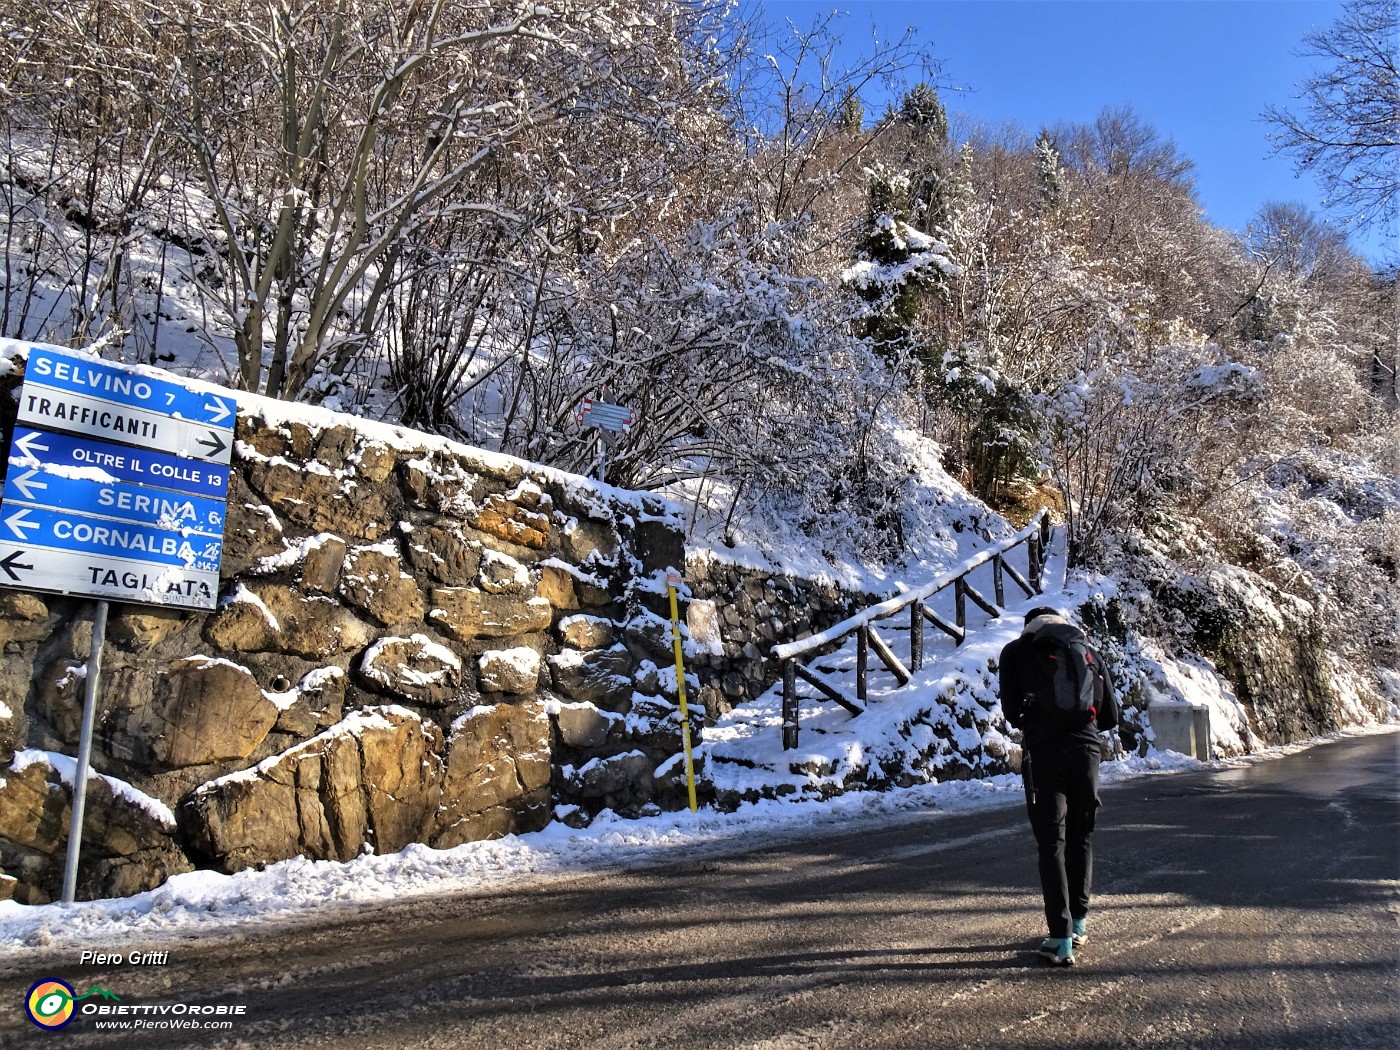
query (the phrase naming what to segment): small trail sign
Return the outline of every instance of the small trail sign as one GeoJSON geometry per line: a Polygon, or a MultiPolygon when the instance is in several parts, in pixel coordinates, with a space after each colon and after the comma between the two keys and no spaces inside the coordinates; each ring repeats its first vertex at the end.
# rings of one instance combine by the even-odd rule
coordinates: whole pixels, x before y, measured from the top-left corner
{"type": "Polygon", "coordinates": [[[591,398],[585,398],[578,416],[579,425],[601,429],[606,431],[628,433],[636,420],[635,410],[625,406],[596,401],[591,398]]]}
{"type": "Polygon", "coordinates": [[[610,442],[609,435],[613,433],[630,433],[631,426],[636,422],[636,411],[628,407],[595,400],[591,398],[584,398],[577,418],[581,426],[595,428],[598,432],[598,447],[597,477],[600,481],[605,478],[607,450],[610,442]]]}

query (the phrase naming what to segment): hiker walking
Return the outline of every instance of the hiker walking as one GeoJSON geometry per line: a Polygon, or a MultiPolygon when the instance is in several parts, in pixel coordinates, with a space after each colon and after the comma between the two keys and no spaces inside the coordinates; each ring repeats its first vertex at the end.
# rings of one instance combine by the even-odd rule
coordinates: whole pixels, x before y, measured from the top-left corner
{"type": "Polygon", "coordinates": [[[1118,726],[1119,708],[1108,673],[1098,652],[1091,647],[1084,633],[1054,608],[1038,607],[1026,613],[1023,633],[1003,648],[999,659],[1000,699],[1008,723],[1022,730],[1022,770],[1030,821],[1037,843],[1048,935],[1038,951],[1054,965],[1073,965],[1073,949],[1086,941],[1092,875],[1092,836],[1099,799],[1100,732],[1118,726]]]}

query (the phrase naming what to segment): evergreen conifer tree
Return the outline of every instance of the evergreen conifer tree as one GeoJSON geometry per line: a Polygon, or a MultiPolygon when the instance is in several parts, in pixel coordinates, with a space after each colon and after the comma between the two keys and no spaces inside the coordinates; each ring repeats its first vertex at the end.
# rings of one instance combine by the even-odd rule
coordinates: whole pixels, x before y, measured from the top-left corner
{"type": "Polygon", "coordinates": [[[1047,209],[1052,210],[1058,207],[1063,200],[1064,185],[1059,153],[1048,131],[1042,128],[1034,147],[1037,171],[1039,177],[1041,198],[1047,209]]]}
{"type": "Polygon", "coordinates": [[[925,82],[921,82],[906,93],[902,101],[899,116],[900,120],[914,128],[921,136],[940,148],[946,145],[948,138],[948,123],[946,113],[936,89],[925,82]]]}
{"type": "MultiPolygon", "coordinates": [[[[899,231],[910,222],[912,203],[909,176],[879,167],[871,173],[868,192],[868,225],[861,251],[862,256],[874,265],[874,274],[886,274],[909,262],[914,252],[899,231]]],[[[865,283],[860,294],[872,307],[865,320],[863,333],[887,356],[897,356],[898,348],[906,344],[918,312],[917,290],[914,281],[902,279],[893,284],[877,277],[865,283]]]]}
{"type": "Polygon", "coordinates": [[[862,130],[864,119],[864,107],[859,97],[853,88],[849,88],[843,93],[833,121],[836,128],[841,131],[856,132],[862,130]]]}

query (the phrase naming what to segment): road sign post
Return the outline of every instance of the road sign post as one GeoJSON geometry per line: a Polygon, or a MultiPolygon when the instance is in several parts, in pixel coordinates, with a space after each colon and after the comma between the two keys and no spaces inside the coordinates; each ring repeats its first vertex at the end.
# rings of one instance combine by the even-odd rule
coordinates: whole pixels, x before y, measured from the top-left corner
{"type": "Polygon", "coordinates": [[[27,346],[27,364],[0,511],[0,585],[119,601],[209,609],[216,606],[235,411],[231,396],[192,389],[150,371],[110,363],[58,347],[27,346]]]}
{"type": "Polygon", "coordinates": [[[63,903],[74,901],[101,664],[110,600],[212,610],[217,604],[229,472],[236,408],[232,396],[199,391],[149,370],[114,364],[63,348],[22,343],[26,366],[0,507],[0,585],[96,598],[66,859],[63,903]]]}
{"type": "Polygon", "coordinates": [[[97,691],[109,609],[109,603],[103,600],[96,602],[85,685],[84,709],[74,781],[62,898],[62,904],[72,904],[75,899],[82,830],[85,813],[86,785],[90,764],[91,747],[94,728],[97,691]]]}

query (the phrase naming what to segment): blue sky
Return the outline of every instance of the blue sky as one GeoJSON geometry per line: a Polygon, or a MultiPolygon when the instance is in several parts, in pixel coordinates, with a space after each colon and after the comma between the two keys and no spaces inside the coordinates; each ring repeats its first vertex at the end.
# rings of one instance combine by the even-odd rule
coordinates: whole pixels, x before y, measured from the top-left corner
{"type": "MultiPolygon", "coordinates": [[[[1320,189],[1310,174],[1296,178],[1291,158],[1273,156],[1261,113],[1271,105],[1297,108],[1298,86],[1315,61],[1298,56],[1306,31],[1328,27],[1342,8],[1338,0],[872,0],[761,0],[760,7],[769,22],[787,19],[805,30],[821,15],[840,10],[841,58],[871,51],[872,26],[881,39],[898,39],[909,26],[941,69],[936,81],[947,110],[995,125],[1013,121],[1031,132],[1060,121],[1089,122],[1105,107],[1128,105],[1194,162],[1197,194],[1211,223],[1241,231],[1266,200],[1299,201],[1325,217],[1320,189]]],[[[1352,238],[1353,246],[1374,263],[1382,262],[1381,233],[1352,238]]],[[[866,98],[867,115],[879,114],[888,100],[866,98]]]]}

